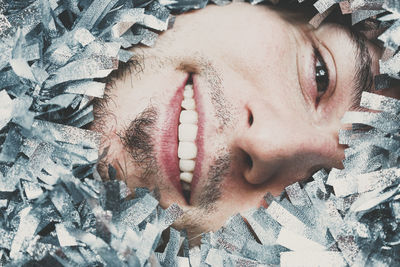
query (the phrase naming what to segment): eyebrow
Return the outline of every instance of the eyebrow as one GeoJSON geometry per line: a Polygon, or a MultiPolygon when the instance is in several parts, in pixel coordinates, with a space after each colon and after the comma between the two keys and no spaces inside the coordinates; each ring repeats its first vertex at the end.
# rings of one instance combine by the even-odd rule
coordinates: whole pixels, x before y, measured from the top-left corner
{"type": "Polygon", "coordinates": [[[360,109],[360,102],[361,96],[363,91],[369,92],[372,90],[373,80],[373,74],[371,68],[372,62],[372,58],[368,49],[365,38],[362,37],[361,34],[350,30],[351,39],[356,47],[356,65],[353,80],[355,83],[355,87],[352,89],[351,104],[350,110],[356,110],[360,109]]]}

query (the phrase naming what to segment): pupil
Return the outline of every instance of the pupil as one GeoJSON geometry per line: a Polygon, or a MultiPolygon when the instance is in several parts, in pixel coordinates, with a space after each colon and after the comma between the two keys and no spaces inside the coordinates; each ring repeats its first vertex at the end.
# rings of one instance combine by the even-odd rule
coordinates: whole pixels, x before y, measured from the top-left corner
{"type": "Polygon", "coordinates": [[[327,73],[324,68],[325,67],[319,66],[317,66],[316,71],[316,76],[317,88],[318,92],[324,92],[327,88],[329,80],[327,74],[327,73]]]}

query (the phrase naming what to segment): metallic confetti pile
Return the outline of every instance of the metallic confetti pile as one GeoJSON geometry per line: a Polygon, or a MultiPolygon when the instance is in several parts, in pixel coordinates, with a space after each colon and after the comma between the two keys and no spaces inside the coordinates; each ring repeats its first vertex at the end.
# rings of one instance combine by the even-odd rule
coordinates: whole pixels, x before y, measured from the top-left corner
{"type": "MultiPolygon", "coordinates": [[[[269,206],[231,217],[221,229],[213,233],[205,233],[200,247],[189,249],[186,234],[169,227],[183,212],[176,204],[163,211],[151,191],[137,188],[133,195],[123,182],[115,180],[102,181],[95,167],[98,158],[99,134],[81,128],[93,120],[92,98],[103,96],[105,85],[101,80],[117,68],[119,61],[126,62],[133,55],[127,48],[137,44],[152,46],[160,32],[172,26],[173,14],[205,7],[207,0],[158,1],[148,0],[4,0],[0,5],[0,265],[13,266],[166,266],[277,266],[400,266],[400,171],[399,167],[400,139],[400,101],[366,92],[362,95],[361,107],[382,111],[373,113],[356,111],[346,113],[342,121],[353,128],[339,132],[340,143],[348,145],[343,170],[319,171],[306,183],[289,185],[279,199],[267,194],[265,198],[269,206]],[[169,234],[169,242],[160,235],[164,232],[169,234]]],[[[379,26],[373,30],[380,33],[378,38],[385,48],[380,64],[380,72],[375,81],[377,90],[389,87],[400,80],[400,3],[396,0],[318,0],[313,4],[318,12],[309,22],[316,27],[335,9],[350,15],[354,24],[373,18],[379,26]]],[[[215,4],[228,4],[228,0],[214,0],[215,4]]],[[[252,5],[263,1],[251,0],[252,5]]]]}

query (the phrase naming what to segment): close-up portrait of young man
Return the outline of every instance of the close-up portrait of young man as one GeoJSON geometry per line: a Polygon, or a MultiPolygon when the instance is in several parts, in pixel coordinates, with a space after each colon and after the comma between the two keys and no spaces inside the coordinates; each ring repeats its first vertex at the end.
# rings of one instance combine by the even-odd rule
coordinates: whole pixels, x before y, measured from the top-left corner
{"type": "Polygon", "coordinates": [[[306,179],[321,168],[343,168],[344,147],[338,143],[338,132],[342,126],[340,121],[346,110],[357,109],[362,91],[373,91],[373,76],[379,72],[378,60],[381,52],[372,44],[337,24],[323,24],[317,30],[306,22],[286,19],[284,13],[265,6],[255,6],[248,3],[233,3],[223,7],[209,6],[201,10],[177,16],[173,28],[160,36],[153,48],[134,48],[135,60],[117,74],[108,89],[108,96],[97,105],[98,115],[91,127],[103,133],[102,147],[107,148],[105,166],[112,165],[117,172],[117,176],[125,181],[129,188],[147,187],[158,192],[161,205],[165,208],[175,203],[186,209],[182,222],[187,229],[197,235],[211,230],[215,231],[232,215],[261,205],[266,191],[278,196],[289,184],[306,179]]]}
{"type": "Polygon", "coordinates": [[[0,6],[1,14],[0,98],[2,105],[0,119],[0,208],[2,212],[0,220],[0,261],[7,266],[179,266],[395,266],[400,264],[400,178],[399,162],[400,64],[398,48],[400,43],[400,5],[395,1],[386,0],[300,1],[157,1],[95,0],[69,1],[31,0],[27,1],[6,1],[0,6]]]}

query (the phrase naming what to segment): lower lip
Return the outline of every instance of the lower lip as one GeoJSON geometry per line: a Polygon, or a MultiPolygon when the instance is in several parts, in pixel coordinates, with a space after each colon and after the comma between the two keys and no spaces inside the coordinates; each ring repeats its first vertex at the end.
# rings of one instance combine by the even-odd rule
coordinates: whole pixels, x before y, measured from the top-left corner
{"type": "Polygon", "coordinates": [[[183,196],[182,188],[180,180],[179,160],[177,156],[178,146],[178,129],[179,117],[181,110],[180,105],[183,99],[183,90],[189,76],[188,74],[182,85],[178,89],[168,105],[168,117],[163,128],[162,136],[161,141],[161,150],[160,157],[161,163],[168,178],[172,184],[181,194],[183,196]]]}

